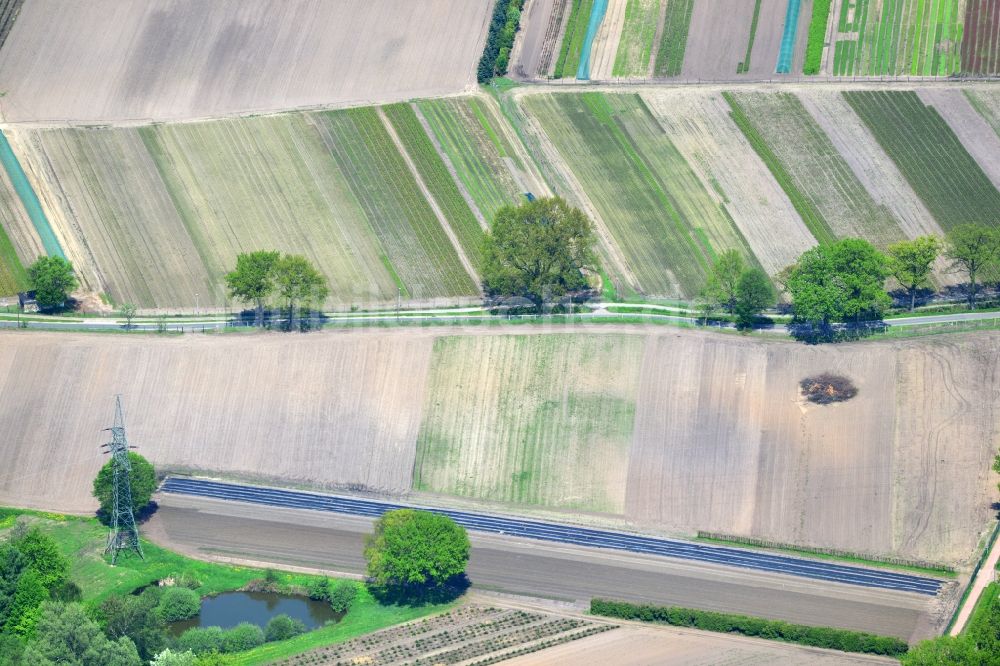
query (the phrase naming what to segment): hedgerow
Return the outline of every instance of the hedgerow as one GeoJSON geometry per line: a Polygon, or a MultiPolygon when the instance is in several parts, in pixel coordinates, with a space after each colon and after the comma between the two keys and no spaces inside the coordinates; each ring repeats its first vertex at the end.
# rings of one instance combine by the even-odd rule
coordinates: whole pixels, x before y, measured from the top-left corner
{"type": "Polygon", "coordinates": [[[803,69],[803,73],[809,75],[817,74],[820,70],[825,39],[830,13],[831,0],[814,0],[812,16],[810,21],[808,38],[803,69]]]}
{"type": "Polygon", "coordinates": [[[498,0],[495,6],[483,54],[479,63],[477,77],[479,83],[488,83],[494,76],[506,74],[509,62],[509,58],[515,36],[519,28],[520,16],[524,0],[498,0]]]}
{"type": "Polygon", "coordinates": [[[592,598],[590,612],[595,615],[649,622],[656,622],[724,633],[732,633],[843,651],[893,656],[898,656],[907,652],[908,646],[906,642],[897,638],[840,629],[793,624],[782,621],[677,607],[665,607],[592,598]]]}

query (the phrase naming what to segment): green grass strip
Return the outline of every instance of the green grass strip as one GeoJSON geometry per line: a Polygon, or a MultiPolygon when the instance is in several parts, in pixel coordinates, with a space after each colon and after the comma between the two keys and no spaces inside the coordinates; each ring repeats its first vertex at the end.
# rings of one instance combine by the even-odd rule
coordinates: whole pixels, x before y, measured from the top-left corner
{"type": "Polygon", "coordinates": [[[29,286],[27,273],[19,258],[13,245],[1,224],[0,226],[0,295],[13,295],[21,291],[26,291],[29,286]]]}
{"type": "Polygon", "coordinates": [[[782,621],[678,607],[665,607],[592,598],[590,611],[593,615],[687,627],[723,633],[734,633],[778,641],[849,652],[896,656],[902,655],[908,651],[908,644],[901,639],[842,629],[794,624],[782,621]]]}
{"type": "Polygon", "coordinates": [[[819,73],[822,63],[822,58],[828,24],[831,13],[831,0],[814,0],[812,16],[809,26],[808,38],[803,69],[803,74],[814,75],[819,73]]]}
{"type": "Polygon", "coordinates": [[[694,0],[669,0],[666,11],[663,31],[660,38],[654,69],[654,77],[671,77],[680,75],[682,71],[690,25],[693,12],[694,0]]]}
{"type": "Polygon", "coordinates": [[[482,262],[481,250],[483,237],[482,227],[466,201],[437,150],[427,135],[414,110],[408,103],[399,103],[382,107],[405,149],[416,166],[421,178],[450,225],[468,259],[477,270],[481,268],[482,262]]]}
{"type": "Polygon", "coordinates": [[[771,172],[775,179],[785,192],[806,226],[820,244],[827,244],[835,241],[834,234],[820,212],[801,190],[796,187],[793,179],[778,157],[766,143],[747,115],[731,93],[723,92],[723,96],[731,107],[731,116],[748,141],[771,172]]]}
{"type": "Polygon", "coordinates": [[[742,74],[748,72],[750,68],[752,50],[755,42],[756,31],[757,29],[762,2],[762,0],[756,0],[750,28],[750,32],[745,55],[744,60],[738,64],[736,74],[742,74]]]}

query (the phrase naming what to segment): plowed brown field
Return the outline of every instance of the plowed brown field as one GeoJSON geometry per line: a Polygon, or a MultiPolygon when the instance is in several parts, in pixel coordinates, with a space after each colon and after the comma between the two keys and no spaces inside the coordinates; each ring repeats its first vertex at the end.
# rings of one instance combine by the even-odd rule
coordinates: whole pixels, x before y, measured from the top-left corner
{"type": "Polygon", "coordinates": [[[576,328],[556,337],[541,329],[431,329],[286,335],[154,337],[0,332],[0,451],[6,464],[0,475],[0,503],[80,511],[92,509],[89,484],[102,460],[98,452],[116,393],[124,393],[129,437],[156,465],[294,485],[400,493],[409,492],[416,459],[425,490],[505,505],[503,511],[604,511],[586,519],[664,532],[720,531],[808,545],[952,562],[967,560],[990,517],[995,482],[988,466],[1000,440],[1000,360],[997,334],[984,333],[913,340],[814,347],[659,328],[601,326],[576,328]],[[843,405],[817,406],[800,400],[798,382],[824,370],[849,375],[860,391],[843,405]],[[611,406],[616,418],[635,414],[609,435],[598,422],[611,406]]]}

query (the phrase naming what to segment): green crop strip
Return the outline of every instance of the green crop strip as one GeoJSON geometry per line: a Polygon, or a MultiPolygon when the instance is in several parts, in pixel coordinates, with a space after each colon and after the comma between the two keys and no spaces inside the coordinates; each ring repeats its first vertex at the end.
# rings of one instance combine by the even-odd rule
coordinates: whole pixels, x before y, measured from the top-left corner
{"type": "Polygon", "coordinates": [[[686,50],[686,46],[693,12],[694,0],[669,0],[666,11],[663,31],[661,35],[658,47],[654,69],[654,76],[659,77],[669,77],[681,75],[686,50]]]}
{"type": "Polygon", "coordinates": [[[561,46],[560,53],[554,72],[554,78],[563,78],[567,71],[571,77],[575,76],[582,53],[582,45],[586,35],[590,14],[594,0],[573,0],[573,4],[568,22],[561,46]]]}
{"type": "Polygon", "coordinates": [[[624,23],[612,73],[616,76],[647,76],[660,10],[660,0],[628,0],[624,23]]]}
{"type": "Polygon", "coordinates": [[[915,92],[855,91],[842,93],[853,109],[872,132],[880,146],[893,161],[945,231],[963,222],[978,222],[998,225],[997,212],[1000,208],[1000,194],[945,121],[934,108],[923,104],[915,92]]]}
{"type": "Polygon", "coordinates": [[[755,0],[755,5],[750,27],[750,31],[745,56],[742,62],[738,63],[736,74],[742,74],[749,71],[751,62],[751,56],[754,44],[762,2],[762,0],[755,0]]]}
{"type": "Polygon", "coordinates": [[[28,279],[27,274],[19,258],[13,245],[2,226],[0,224],[0,295],[12,295],[28,289],[28,279]]]}
{"type": "Polygon", "coordinates": [[[813,75],[818,73],[822,64],[822,57],[831,10],[831,0],[814,0],[812,16],[810,21],[807,45],[803,69],[803,74],[813,75]]]}
{"type": "Polygon", "coordinates": [[[836,239],[820,212],[804,193],[794,184],[794,180],[776,155],[767,144],[731,93],[723,92],[723,96],[731,108],[731,116],[752,147],[771,172],[775,179],[785,192],[806,226],[820,244],[831,243],[836,239]]]}
{"type": "Polygon", "coordinates": [[[450,225],[467,257],[477,270],[481,268],[482,261],[481,250],[483,238],[482,228],[454,181],[443,160],[430,140],[411,106],[405,102],[384,107],[384,111],[417,169],[418,173],[450,225]]]}

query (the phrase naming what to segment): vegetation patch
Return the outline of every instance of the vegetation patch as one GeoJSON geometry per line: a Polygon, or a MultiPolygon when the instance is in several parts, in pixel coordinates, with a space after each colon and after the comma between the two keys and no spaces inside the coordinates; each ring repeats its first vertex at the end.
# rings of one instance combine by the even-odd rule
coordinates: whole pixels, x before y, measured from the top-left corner
{"type": "Polygon", "coordinates": [[[946,231],[962,223],[977,222],[989,225],[998,225],[997,212],[1000,208],[1000,193],[935,108],[922,104],[917,94],[911,91],[844,91],[843,96],[872,132],[880,146],[890,157],[941,226],[946,231]]]}
{"type": "Polygon", "coordinates": [[[804,74],[811,75],[818,74],[821,68],[828,24],[831,12],[831,0],[814,0],[812,14],[810,22],[803,70],[804,74]]]}
{"type": "Polygon", "coordinates": [[[856,396],[858,390],[849,378],[829,373],[824,373],[819,375],[803,379],[800,383],[800,388],[804,397],[809,401],[818,404],[828,404],[847,401],[856,396]]]}
{"type": "Polygon", "coordinates": [[[782,621],[677,607],[664,607],[598,599],[592,599],[590,612],[595,615],[688,627],[723,633],[731,633],[848,652],[866,653],[890,656],[897,656],[907,653],[908,644],[901,639],[847,630],[794,624],[782,621]]]}
{"type": "Polygon", "coordinates": [[[663,31],[660,37],[654,68],[654,77],[671,77],[681,75],[694,4],[694,0],[669,0],[667,5],[663,31]]]}
{"type": "Polygon", "coordinates": [[[612,72],[613,76],[635,76],[644,77],[648,75],[651,55],[659,18],[661,0],[628,0],[619,45],[612,72]]]}

